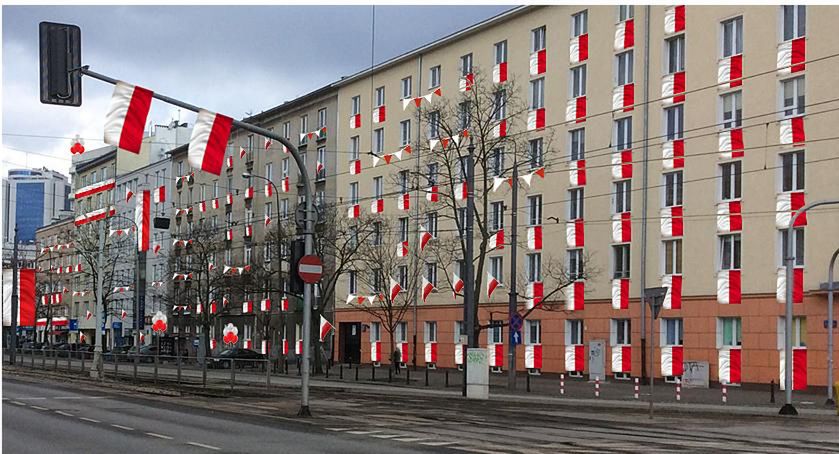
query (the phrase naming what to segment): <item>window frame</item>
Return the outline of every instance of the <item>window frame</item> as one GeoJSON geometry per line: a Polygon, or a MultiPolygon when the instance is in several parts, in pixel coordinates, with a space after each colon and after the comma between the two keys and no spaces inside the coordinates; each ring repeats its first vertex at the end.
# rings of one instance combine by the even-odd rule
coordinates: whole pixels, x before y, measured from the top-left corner
{"type": "Polygon", "coordinates": [[[719,269],[723,271],[726,270],[740,270],[742,266],[742,239],[740,233],[732,233],[728,234],[718,235],[718,253],[719,269]]]}

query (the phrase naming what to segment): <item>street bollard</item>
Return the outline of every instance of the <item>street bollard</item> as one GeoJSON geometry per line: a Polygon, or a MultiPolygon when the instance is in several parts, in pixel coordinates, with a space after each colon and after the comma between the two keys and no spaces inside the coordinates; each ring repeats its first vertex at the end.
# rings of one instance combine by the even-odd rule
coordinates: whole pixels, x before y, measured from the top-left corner
{"type": "Polygon", "coordinates": [[[206,389],[207,381],[207,360],[206,355],[202,362],[202,387],[206,389]]]}
{"type": "Polygon", "coordinates": [[[406,384],[409,385],[410,385],[410,368],[408,367],[406,367],[406,384]]]}
{"type": "Polygon", "coordinates": [[[596,377],[595,378],[595,398],[599,398],[600,396],[600,383],[599,376],[598,376],[596,377]]]}
{"type": "Polygon", "coordinates": [[[230,391],[232,392],[234,391],[235,381],[235,368],[236,370],[235,364],[235,360],[231,359],[230,362],[231,377],[230,378],[230,391]]]}
{"type": "Polygon", "coordinates": [[[639,387],[639,379],[637,376],[634,380],[634,399],[637,400],[638,400],[640,396],[639,387]]]}
{"type": "Polygon", "coordinates": [[[425,369],[425,386],[428,387],[429,385],[429,370],[427,366],[425,369]]]}
{"type": "Polygon", "coordinates": [[[301,359],[298,355],[296,362],[297,360],[297,376],[301,376],[301,359]]]}
{"type": "Polygon", "coordinates": [[[770,383],[770,403],[775,403],[775,389],[774,378],[770,383]]]}
{"type": "Polygon", "coordinates": [[[118,360],[117,362],[115,357],[114,360],[114,370],[115,380],[118,379],[119,374],[118,373],[118,360]]]}
{"type": "Polygon", "coordinates": [[[723,404],[727,404],[727,387],[725,383],[723,383],[721,384],[722,388],[722,402],[723,404]]]}
{"type": "Polygon", "coordinates": [[[177,362],[177,383],[180,387],[181,384],[182,376],[182,365],[181,358],[179,355],[177,362]]]}
{"type": "Polygon", "coordinates": [[[270,390],[271,384],[271,365],[270,360],[266,360],[265,368],[266,372],[266,389],[270,390]]]}
{"type": "Polygon", "coordinates": [[[41,368],[45,370],[46,370],[46,362],[47,350],[43,351],[42,359],[42,363],[41,368]]]}
{"type": "Polygon", "coordinates": [[[681,383],[680,379],[676,378],[676,385],[675,389],[676,393],[675,397],[677,402],[681,400],[681,383]]]}
{"type": "Polygon", "coordinates": [[[446,388],[449,387],[449,373],[448,369],[446,370],[445,371],[445,386],[446,388]]]}
{"type": "Polygon", "coordinates": [[[388,368],[388,383],[391,383],[392,381],[393,368],[391,364],[391,367],[388,368]]]}
{"type": "Polygon", "coordinates": [[[327,363],[325,366],[326,369],[325,378],[329,379],[329,375],[331,367],[331,366],[329,362],[327,362],[327,363]]]}
{"type": "Polygon", "coordinates": [[[155,355],[154,362],[154,384],[157,385],[158,383],[158,377],[159,359],[159,355],[155,355]]]}
{"type": "Polygon", "coordinates": [[[58,369],[58,358],[57,351],[54,350],[53,352],[54,366],[54,370],[57,371],[58,369]]]}
{"type": "Polygon", "coordinates": [[[531,392],[531,377],[529,373],[526,376],[526,392],[531,392]]]}
{"type": "MultiPolygon", "coordinates": [[[[68,355],[67,364],[67,371],[70,372],[72,368],[71,359],[68,355]]],[[[23,360],[21,357],[21,361],[23,360]]]]}
{"type": "Polygon", "coordinates": [[[287,376],[289,373],[288,359],[286,357],[283,361],[284,364],[283,369],[284,367],[284,372],[287,376]]]}
{"type": "Polygon", "coordinates": [[[560,394],[561,396],[565,395],[565,376],[564,374],[560,374],[560,394]]]}
{"type": "Polygon", "coordinates": [[[342,380],[343,380],[343,363],[340,363],[339,366],[339,379],[342,380]]]}
{"type": "Polygon", "coordinates": [[[30,351],[30,360],[31,368],[34,369],[34,351],[32,348],[30,351]]]}
{"type": "Polygon", "coordinates": [[[355,369],[355,381],[357,382],[359,379],[359,372],[360,366],[357,366],[355,369]]]}
{"type": "Polygon", "coordinates": [[[376,367],[371,364],[372,378],[371,378],[375,383],[376,379],[376,367]]]}

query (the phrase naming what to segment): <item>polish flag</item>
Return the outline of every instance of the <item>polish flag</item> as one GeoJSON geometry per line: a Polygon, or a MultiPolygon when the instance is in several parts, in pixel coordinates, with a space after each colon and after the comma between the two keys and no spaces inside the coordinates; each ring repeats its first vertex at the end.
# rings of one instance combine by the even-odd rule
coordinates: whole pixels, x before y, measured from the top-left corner
{"type": "MultiPolygon", "coordinates": [[[[792,362],[793,366],[792,381],[792,390],[805,390],[807,387],[807,351],[806,347],[797,347],[792,350],[793,355],[792,362]]],[[[785,376],[785,368],[786,364],[785,359],[785,352],[783,349],[779,351],[780,357],[780,389],[785,391],[785,385],[786,381],[785,376]]]]}
{"type": "Polygon", "coordinates": [[[347,216],[351,219],[358,218],[360,214],[360,206],[357,204],[353,204],[355,205],[351,205],[348,209],[347,216]]]}
{"type": "Polygon", "coordinates": [[[161,245],[158,243],[156,243],[153,248],[153,252],[156,254],[158,254],[161,248],[161,245]]]}
{"type": "Polygon", "coordinates": [[[569,165],[570,169],[569,176],[571,186],[582,186],[586,185],[586,171],[585,169],[586,161],[582,159],[580,160],[570,161],[569,165]]]}
{"type": "Polygon", "coordinates": [[[404,257],[408,256],[408,241],[402,241],[397,244],[397,257],[404,257]]]}
{"type": "Polygon", "coordinates": [[[265,217],[264,222],[264,226],[269,226],[271,222],[271,218],[270,215],[266,214],[265,217]]]}
{"type": "Polygon", "coordinates": [[[357,129],[361,127],[361,115],[359,114],[354,114],[356,115],[351,115],[349,119],[349,128],[352,129],[357,129]]]}
{"type": "Polygon", "coordinates": [[[682,275],[678,274],[671,274],[662,276],[662,286],[667,288],[663,303],[663,307],[666,309],[681,309],[682,305],[682,275]]]}
{"type": "MultiPolygon", "coordinates": [[[[804,192],[786,192],[778,195],[776,205],[776,227],[780,229],[784,229],[788,228],[794,214],[799,209],[805,205],[805,196],[804,192]]],[[[795,227],[807,226],[807,221],[806,212],[796,218],[795,227]]]]}
{"type": "Polygon", "coordinates": [[[115,86],[108,113],[106,117],[104,132],[104,139],[105,143],[116,146],[122,149],[138,154],[140,153],[147,118],[149,113],[153,92],[144,88],[118,81],[115,86]]]}
{"type": "Polygon", "coordinates": [[[665,33],[670,34],[677,33],[685,30],[685,5],[679,5],[669,8],[665,11],[664,26],[665,33]]]}
{"type": "Polygon", "coordinates": [[[228,229],[226,232],[226,240],[228,241],[232,241],[233,239],[233,231],[232,229],[228,229]]]}
{"type": "Polygon", "coordinates": [[[232,119],[226,116],[201,109],[194,124],[188,150],[188,161],[191,166],[218,176],[221,172],[221,167],[232,125],[232,119]]]}
{"type": "Polygon", "coordinates": [[[489,273],[487,273],[487,286],[486,290],[487,294],[487,298],[490,299],[492,294],[499,284],[498,280],[489,273]]]}
{"type": "Polygon", "coordinates": [[[260,350],[263,355],[269,355],[270,353],[270,344],[268,340],[262,340],[261,343],[261,350],[260,350]]]}
{"type": "Polygon", "coordinates": [[[489,344],[487,349],[488,357],[489,367],[498,368],[503,367],[504,357],[504,343],[496,343],[494,344],[489,344]]]}
{"type": "Polygon", "coordinates": [[[280,190],[284,193],[288,193],[290,190],[290,181],[288,176],[287,176],[281,179],[281,181],[280,190]]]}
{"type": "Polygon", "coordinates": [[[612,308],[618,310],[629,309],[629,292],[630,280],[625,278],[620,279],[612,279],[612,308]]]}
{"type": "Polygon", "coordinates": [[[283,312],[288,312],[289,310],[289,301],[288,297],[282,297],[281,300],[280,310],[283,312]]]}
{"type": "Polygon", "coordinates": [[[244,314],[253,313],[253,302],[251,301],[244,301],[242,307],[242,313],[244,314]]]}
{"type": "Polygon", "coordinates": [[[686,76],[684,71],[664,75],[662,82],[662,102],[668,104],[679,103],[685,101],[686,81],[686,76]]]}
{"type": "Polygon", "coordinates": [[[295,344],[295,354],[299,356],[303,354],[303,343],[302,339],[298,339],[296,343],[295,344]]]}
{"type": "Polygon", "coordinates": [[[507,119],[503,119],[493,126],[493,138],[503,138],[507,136],[507,119]]]}
{"type": "Polygon", "coordinates": [[[614,50],[621,51],[634,46],[634,19],[629,19],[618,24],[616,28],[614,42],[614,50]]]}
{"type": "Polygon", "coordinates": [[[738,54],[720,60],[718,70],[718,84],[723,88],[731,88],[743,85],[742,84],[742,54],[738,54]]]}
{"type": "Polygon", "coordinates": [[[455,347],[454,353],[455,365],[460,366],[463,364],[463,345],[459,343],[456,343],[454,347],[455,347]]]}
{"type": "Polygon", "coordinates": [[[456,299],[458,293],[462,292],[463,289],[465,284],[463,280],[455,273],[453,273],[452,284],[452,288],[454,296],[456,299]]]}
{"type": "Polygon", "coordinates": [[[613,373],[631,373],[631,351],[632,349],[630,345],[614,345],[612,348],[612,361],[611,365],[613,373]]]}
{"type": "Polygon", "coordinates": [[[623,112],[628,112],[633,110],[634,102],[634,83],[629,83],[624,85],[618,86],[613,90],[612,108],[617,111],[622,109],[623,112]]]}
{"type": "Polygon", "coordinates": [[[719,150],[721,154],[721,158],[726,159],[742,158],[744,155],[744,149],[743,132],[741,128],[734,129],[727,129],[719,133],[719,150]]]}
{"type": "Polygon", "coordinates": [[[468,196],[468,187],[467,183],[463,182],[464,183],[459,183],[454,186],[454,193],[453,195],[455,200],[461,201],[462,200],[466,200],[468,196]]]}
{"type": "Polygon", "coordinates": [[[247,224],[246,226],[245,224],[244,235],[246,237],[251,237],[252,235],[252,226],[251,224],[247,224]]]}
{"type": "Polygon", "coordinates": [[[240,159],[242,159],[246,156],[247,152],[245,148],[244,147],[240,147],[239,153],[240,159]]]}
{"type": "Polygon", "coordinates": [[[585,243],[584,236],[584,219],[576,219],[566,223],[566,232],[567,246],[570,248],[578,248],[583,247],[585,243]]]}
{"type": "Polygon", "coordinates": [[[778,47],[777,62],[777,67],[780,74],[788,74],[805,70],[806,52],[806,37],[801,37],[781,43],[778,47]]]}
{"type": "Polygon", "coordinates": [[[216,210],[219,209],[220,203],[219,205],[219,200],[220,199],[216,198],[211,201],[211,205],[212,209],[216,210]]]}
{"type": "Polygon", "coordinates": [[[233,157],[231,156],[227,156],[226,159],[227,168],[228,170],[233,169],[233,157]]]}
{"type": "Polygon", "coordinates": [[[244,191],[244,199],[252,199],[254,196],[254,188],[252,187],[247,187],[244,191]]]}
{"type": "Polygon", "coordinates": [[[409,360],[409,344],[406,342],[397,342],[396,345],[400,352],[400,356],[399,363],[407,363],[409,360]]]}
{"type": "Polygon", "coordinates": [[[632,178],[633,173],[632,156],[632,150],[624,150],[612,153],[612,175],[614,179],[621,179],[632,178]]]}
{"type": "Polygon", "coordinates": [[[741,348],[737,347],[727,347],[719,351],[719,358],[718,362],[719,366],[719,382],[725,384],[741,384],[741,348]]]}
{"type": "Polygon", "coordinates": [[[504,229],[499,230],[489,237],[488,246],[489,250],[498,249],[504,249],[504,229]]]}
{"type": "Polygon", "coordinates": [[[361,166],[361,161],[362,160],[358,159],[356,160],[350,161],[349,168],[349,173],[352,175],[357,175],[361,174],[362,167],[361,166]]]}
{"type": "Polygon", "coordinates": [[[374,108],[372,114],[372,121],[377,124],[386,121],[386,107],[383,105],[374,108]]]}
{"type": "Polygon", "coordinates": [[[615,243],[627,243],[631,241],[631,212],[623,212],[612,215],[612,241],[615,243]]]}
{"type": "Polygon", "coordinates": [[[226,194],[225,203],[227,205],[232,205],[233,203],[233,195],[232,193],[228,193],[226,194]]]}
{"type": "Polygon", "coordinates": [[[588,59],[588,33],[582,34],[571,39],[569,52],[571,65],[576,64],[584,61],[588,59]]]}
{"type": "Polygon", "coordinates": [[[327,319],[320,315],[320,332],[319,330],[320,338],[320,342],[323,342],[327,335],[333,330],[333,326],[327,319]]]}
{"type": "Polygon", "coordinates": [[[158,204],[159,203],[164,203],[166,200],[166,189],[165,185],[163,185],[153,190],[153,197],[154,203],[158,204]]]}
{"type": "Polygon", "coordinates": [[[139,193],[136,204],[135,211],[135,222],[138,228],[137,237],[138,251],[143,252],[148,251],[150,244],[151,220],[151,198],[149,190],[144,190],[139,193]]]}
{"type": "Polygon", "coordinates": [[[742,212],[741,201],[732,201],[730,202],[722,202],[717,205],[717,231],[721,233],[729,233],[742,231],[742,212]]]}
{"type": "Polygon", "coordinates": [[[668,170],[684,168],[685,158],[684,143],[684,139],[678,139],[676,140],[668,141],[664,142],[662,149],[662,165],[664,169],[668,170]]]}
{"type": "Polygon", "coordinates": [[[116,214],[116,209],[112,205],[111,207],[95,210],[85,214],[76,217],[73,224],[77,227],[84,225],[88,223],[101,220],[116,214]]]}
{"type": "Polygon", "coordinates": [[[425,342],[425,362],[428,364],[435,364],[437,361],[437,342],[425,342]]]}
{"type": "Polygon", "coordinates": [[[384,199],[376,199],[371,202],[371,213],[375,214],[384,212],[384,199]]]}
{"type": "Polygon", "coordinates": [[[530,110],[528,113],[527,126],[527,130],[530,131],[545,128],[545,108],[540,108],[535,110],[530,110]]]}
{"type": "Polygon", "coordinates": [[[381,341],[372,341],[371,344],[371,361],[375,363],[380,363],[382,359],[381,356],[381,341]]]}
{"type": "Polygon", "coordinates": [[[536,251],[542,250],[542,226],[532,226],[527,228],[527,246],[529,250],[536,251]]]}
{"type": "MultiPolygon", "coordinates": [[[[799,304],[803,303],[803,289],[804,271],[803,267],[793,267],[793,304],[799,304]]],[[[776,291],[776,298],[778,302],[782,304],[786,302],[786,288],[787,280],[785,267],[780,267],[777,272],[776,291]]]]}
{"type": "Polygon", "coordinates": [[[585,365],[585,345],[569,345],[565,347],[565,368],[567,372],[580,372],[584,371],[585,365]]]}
{"type": "Polygon", "coordinates": [[[530,344],[525,346],[525,367],[528,369],[535,369],[537,370],[542,368],[542,344],[530,344]]]}
{"type": "Polygon", "coordinates": [[[422,299],[423,303],[425,303],[427,299],[427,298],[435,288],[433,284],[425,277],[423,275],[422,284],[422,299]]]}
{"type": "Polygon", "coordinates": [[[410,193],[405,193],[397,196],[397,208],[402,211],[408,211],[410,208],[410,193]]]}
{"type": "Polygon", "coordinates": [[[421,252],[424,250],[428,243],[433,237],[431,233],[427,231],[425,227],[421,225],[419,226],[420,238],[420,248],[421,252]]]}
{"type": "Polygon", "coordinates": [[[131,198],[132,198],[134,194],[133,191],[129,190],[131,189],[127,187],[126,188],[125,202],[129,202],[131,198]]]}
{"type": "Polygon", "coordinates": [[[85,320],[90,320],[93,314],[88,310],[86,311],[85,320]]]}
{"type": "Polygon", "coordinates": [[[430,187],[426,190],[426,200],[433,203],[435,202],[439,202],[439,187],[435,185],[430,187]]]}
{"type": "Polygon", "coordinates": [[[124,308],[121,312],[120,318],[124,321],[127,316],[127,312],[124,308]]]}
{"type": "Polygon", "coordinates": [[[503,63],[496,64],[493,68],[493,72],[492,77],[493,83],[499,84],[507,81],[508,79],[507,62],[501,62],[503,63]]]}
{"type": "Polygon", "coordinates": [[[215,301],[211,301],[209,307],[209,313],[212,314],[216,314],[218,311],[218,306],[216,301],[214,300],[215,301]]]}
{"type": "Polygon", "coordinates": [[[542,74],[546,72],[546,49],[543,49],[536,52],[530,54],[530,76],[536,76],[542,74]]]}
{"type": "Polygon", "coordinates": [[[683,206],[675,206],[673,207],[667,207],[661,210],[661,235],[666,238],[679,237],[683,235],[683,206]]]}
{"type": "Polygon", "coordinates": [[[780,134],[780,143],[787,145],[803,145],[806,139],[804,125],[804,117],[799,116],[782,120],[780,122],[780,126],[779,130],[780,134]]]}
{"type": "Polygon", "coordinates": [[[206,201],[200,201],[199,204],[199,210],[201,213],[205,213],[207,210],[206,205],[206,201]]]}
{"type": "Polygon", "coordinates": [[[664,376],[682,376],[684,371],[683,356],[683,346],[679,345],[677,346],[663,346],[661,349],[661,374],[664,376]]]}
{"type": "Polygon", "coordinates": [[[89,185],[78,190],[74,194],[74,199],[77,200],[83,198],[89,197],[102,192],[112,190],[115,188],[115,180],[113,178],[89,185]]]}
{"type": "Polygon", "coordinates": [[[401,286],[398,281],[394,280],[395,279],[390,278],[390,296],[391,302],[395,300],[398,295],[402,290],[401,286]]]}
{"type": "Polygon", "coordinates": [[[461,77],[459,81],[459,90],[462,92],[470,91],[474,83],[474,75],[472,72],[461,77]]]}
{"type": "Polygon", "coordinates": [[[528,310],[541,305],[544,295],[544,283],[536,281],[528,283],[526,294],[527,300],[527,308],[528,310]]]}
{"type": "Polygon", "coordinates": [[[272,197],[273,195],[273,185],[269,183],[268,183],[264,185],[264,193],[265,197],[272,197]]]}
{"type": "Polygon", "coordinates": [[[265,137],[264,140],[264,148],[265,150],[269,150],[271,148],[272,144],[272,139],[267,137],[265,137]]]}

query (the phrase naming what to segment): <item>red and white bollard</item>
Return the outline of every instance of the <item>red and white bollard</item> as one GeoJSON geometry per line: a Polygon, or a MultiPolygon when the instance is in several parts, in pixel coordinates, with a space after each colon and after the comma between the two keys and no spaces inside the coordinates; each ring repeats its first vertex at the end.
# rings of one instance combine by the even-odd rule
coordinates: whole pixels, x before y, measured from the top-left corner
{"type": "Polygon", "coordinates": [[[634,380],[634,399],[638,400],[639,398],[640,393],[639,392],[639,378],[636,377],[634,380]]]}
{"type": "Polygon", "coordinates": [[[595,379],[595,398],[599,398],[600,396],[600,382],[599,377],[598,375],[595,379]]]}
{"type": "Polygon", "coordinates": [[[725,383],[722,383],[722,402],[723,404],[727,404],[727,387],[725,383]]]}
{"type": "Polygon", "coordinates": [[[676,400],[677,402],[681,400],[681,383],[680,379],[677,378],[676,381],[676,400]]]}
{"type": "Polygon", "coordinates": [[[566,375],[562,374],[560,376],[560,395],[565,395],[565,376],[566,375]]]}

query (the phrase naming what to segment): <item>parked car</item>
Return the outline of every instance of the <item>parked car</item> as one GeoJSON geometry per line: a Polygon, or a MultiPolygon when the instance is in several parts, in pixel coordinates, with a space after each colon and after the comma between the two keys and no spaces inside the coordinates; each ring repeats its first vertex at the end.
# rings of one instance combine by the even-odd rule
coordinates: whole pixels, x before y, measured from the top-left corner
{"type": "Polygon", "coordinates": [[[48,356],[57,356],[61,358],[66,358],[70,356],[71,352],[71,345],[65,342],[61,342],[50,345],[45,344],[44,349],[47,352],[48,356]]]}
{"type": "Polygon", "coordinates": [[[229,369],[231,364],[235,362],[235,366],[240,369],[247,367],[255,368],[259,367],[264,368],[266,364],[266,356],[253,350],[235,348],[222,351],[218,354],[213,356],[209,362],[207,367],[214,368],[229,369]]]}
{"type": "Polygon", "coordinates": [[[104,361],[110,361],[108,362],[119,361],[129,361],[132,359],[128,355],[128,353],[132,347],[127,345],[115,347],[110,351],[104,353],[104,361]]]}
{"type": "Polygon", "coordinates": [[[21,345],[22,351],[26,353],[31,351],[33,352],[37,351],[38,354],[40,354],[43,347],[43,343],[32,341],[26,341],[21,345]]]}

